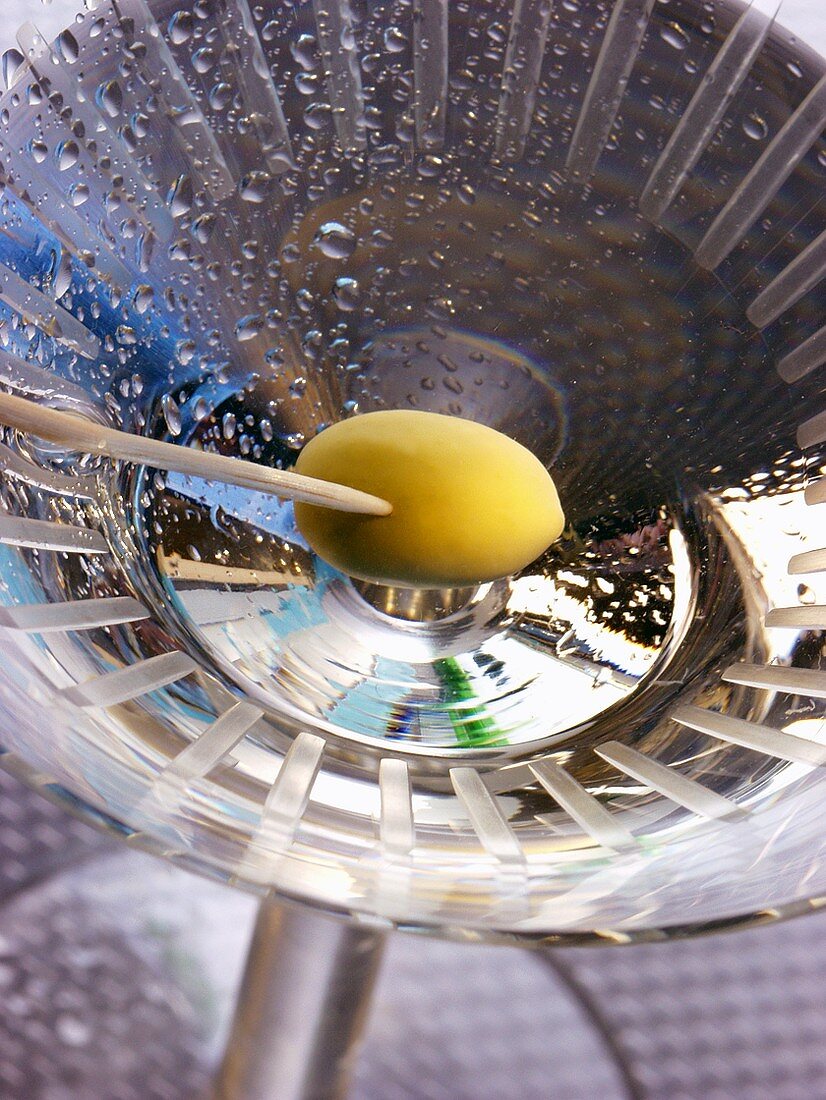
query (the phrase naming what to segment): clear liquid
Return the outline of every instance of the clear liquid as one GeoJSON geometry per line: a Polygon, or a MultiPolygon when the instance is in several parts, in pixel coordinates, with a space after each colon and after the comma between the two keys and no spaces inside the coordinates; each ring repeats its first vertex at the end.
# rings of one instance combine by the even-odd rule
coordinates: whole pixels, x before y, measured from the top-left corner
{"type": "MultiPolygon", "coordinates": [[[[795,636],[769,637],[755,622],[756,605],[797,599],[775,564],[760,577],[752,567],[755,530],[771,530],[775,549],[808,538],[799,522],[786,537],[779,509],[821,462],[817,453],[802,461],[793,438],[807,392],[791,393],[775,374],[772,344],[744,316],[752,285],[766,282],[749,255],[710,275],[696,267],[690,247],[737,166],[783,117],[792,89],[755,73],[742,93],[748,119],[759,109],[766,128],[727,126],[724,150],[662,229],[635,209],[641,179],[694,88],[716,35],[689,4],[679,14],[689,39],[653,32],[594,181],[584,189],[564,177],[564,157],[587,68],[579,58],[602,28],[586,25],[576,5],[560,5],[524,154],[513,157],[495,146],[504,47],[495,5],[457,5],[452,13],[448,126],[444,143],[418,134],[409,94],[412,43],[387,28],[406,25],[407,6],[369,8],[358,26],[364,111],[349,123],[366,150],[342,153],[342,105],[330,91],[309,4],[255,25],[283,106],[292,154],[279,147],[277,120],[244,113],[261,73],[230,64],[240,46],[216,8],[180,18],[170,4],[153,7],[217,147],[193,174],[193,153],[161,108],[172,93],[146,80],[155,46],[107,14],[96,38],[88,20],[59,52],[129,147],[132,169],[152,184],[173,224],[168,242],[152,229],[162,218],[104,172],[83,175],[83,139],[74,145],[24,81],[4,123],[15,172],[6,211],[18,227],[13,263],[26,272],[34,229],[22,195],[30,165],[69,192],[85,217],[91,203],[139,280],[123,299],[69,265],[58,245],[43,276],[103,342],[94,365],[9,314],[5,345],[81,388],[98,412],[123,426],[244,459],[289,467],[304,441],[332,421],[376,408],[415,407],[479,419],[519,439],[552,467],[570,525],[560,544],[514,579],[475,591],[426,595],[361,589],[314,558],[295,531],[290,506],[211,485],[124,469],[113,497],[104,465],[91,515],[104,515],[137,592],[163,615],[165,638],[140,627],[106,649],[147,653],[169,638],[192,651],[223,683],[256,699],[275,719],[305,722],[357,741],[392,741],[426,752],[545,744],[572,745],[658,723],[676,698],[712,691],[722,660],[796,658],[795,636]],[[222,194],[222,159],[238,187],[222,194]]],[[[823,178],[815,152],[773,207],[769,269],[788,260],[813,224],[803,199],[823,178]]],[[[121,584],[100,565],[65,561],[42,580],[49,592],[78,597],[121,584]]],[[[814,303],[806,301],[785,323],[784,336],[805,335],[817,324],[814,303]]],[[[78,461],[9,439],[35,462],[72,471],[78,461]]],[[[42,515],[88,507],[44,500],[42,515]]],[[[14,508],[30,505],[28,489],[9,493],[14,508]]]]}
{"type": "Polygon", "coordinates": [[[136,485],[136,517],[182,625],[231,680],[267,707],[287,710],[344,736],[385,739],[431,751],[551,743],[594,725],[609,730],[623,721],[623,705],[660,708],[681,686],[702,684],[721,652],[737,653],[751,601],[765,598],[762,584],[738,571],[715,525],[727,500],[755,500],[793,485],[803,475],[787,437],[767,448],[756,394],[782,390],[760,342],[741,343],[748,322],[714,277],[698,270],[677,243],[645,223],[615,196],[566,194],[538,227],[512,193],[536,194],[535,180],[552,174],[540,163],[508,170],[509,194],[496,194],[494,170],[461,171],[462,190],[430,183],[401,168],[383,186],[308,208],[287,245],[290,283],[326,306],[341,278],[358,280],[364,307],[345,315],[303,362],[302,374],[264,379],[211,408],[198,388],[188,393],[180,409],[198,411],[181,438],[216,452],[289,467],[302,442],[333,419],[379,408],[412,407],[480,419],[520,440],[552,466],[571,526],[559,544],[516,578],[474,592],[431,594],[412,610],[406,593],[361,589],[314,557],[295,529],[290,506],[170,476],[161,493],[136,485]],[[704,621],[709,573],[720,581],[712,645],[704,621]],[[755,403],[749,425],[731,432],[731,404],[755,403]],[[404,315],[430,321],[401,327],[404,315]],[[378,255],[369,238],[383,233],[378,255]]]}

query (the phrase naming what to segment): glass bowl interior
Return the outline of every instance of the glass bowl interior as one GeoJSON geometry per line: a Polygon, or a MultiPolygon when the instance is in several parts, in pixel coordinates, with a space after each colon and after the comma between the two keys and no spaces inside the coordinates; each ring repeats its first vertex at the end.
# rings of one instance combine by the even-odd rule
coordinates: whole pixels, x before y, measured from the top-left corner
{"type": "Polygon", "coordinates": [[[111,0],[91,5],[51,43],[28,23],[5,59],[7,89],[0,103],[0,381],[12,391],[119,428],[288,469],[305,441],[334,421],[380,408],[420,408],[487,422],[529,446],[553,471],[569,522],[561,542],[517,576],[474,588],[419,592],[354,582],[318,560],[297,531],[289,503],[216,484],[76,453],[6,430],[0,443],[4,763],[134,842],[237,884],[403,925],[542,938],[632,938],[798,909],[824,893],[818,812],[826,757],[823,566],[823,305],[824,63],[769,18],[733,3],[494,0],[490,3],[200,0],[190,10],[167,0],[111,0]]]}

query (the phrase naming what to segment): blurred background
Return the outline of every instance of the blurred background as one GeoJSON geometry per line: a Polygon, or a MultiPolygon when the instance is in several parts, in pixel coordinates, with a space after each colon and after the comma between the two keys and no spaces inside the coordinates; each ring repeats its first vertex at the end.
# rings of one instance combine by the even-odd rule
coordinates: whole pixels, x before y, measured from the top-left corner
{"type": "MultiPolygon", "coordinates": [[[[713,937],[638,946],[536,951],[441,942],[413,936],[392,936],[354,1083],[353,1100],[811,1100],[826,1096],[826,918],[825,914],[713,937]]],[[[255,901],[114,843],[74,820],[9,775],[0,775],[0,1092],[2,1100],[172,1100],[204,1096],[224,1039],[255,910],[255,901]]],[[[786,0],[778,19],[826,54],[825,0],[786,0]]],[[[12,46],[17,24],[31,14],[23,0],[2,0],[1,48],[12,46]]],[[[76,2],[45,4],[37,22],[48,37],[67,24],[76,2]]],[[[775,0],[756,0],[755,6],[773,12],[775,0]]]]}
{"type": "MultiPolygon", "coordinates": [[[[391,935],[350,1100],[818,1100],[826,1095],[826,913],[788,922],[677,942],[537,951],[444,942],[413,935],[391,935]]],[[[5,1100],[207,1100],[209,1078],[222,1050],[254,915],[255,901],[102,837],[8,775],[0,774],[0,1096],[5,1100]]]]}

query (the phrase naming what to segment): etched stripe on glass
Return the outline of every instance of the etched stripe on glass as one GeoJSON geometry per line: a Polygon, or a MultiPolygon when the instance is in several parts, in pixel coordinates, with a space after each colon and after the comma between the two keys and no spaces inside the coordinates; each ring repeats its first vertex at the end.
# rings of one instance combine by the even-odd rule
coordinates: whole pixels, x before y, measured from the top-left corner
{"type": "Polygon", "coordinates": [[[688,174],[692,170],[714,136],[728,107],[760,51],[773,22],[756,9],[748,7],[737,22],[702,79],[658,159],[640,198],[640,210],[649,220],[657,221],[673,201],[688,174]]]}
{"type": "Polygon", "coordinates": [[[196,671],[199,665],[186,654],[176,651],[155,656],[126,667],[94,678],[86,682],[62,690],[59,694],[63,699],[80,707],[106,707],[119,704],[167,686],[196,671]]]}
{"type": "Polygon", "coordinates": [[[572,179],[585,183],[590,177],[606,144],[615,120],[653,8],[654,0],[619,0],[614,5],[597,61],[588,86],[566,159],[566,169],[572,179]]]}
{"type": "Polygon", "coordinates": [[[813,572],[826,571],[826,548],[822,548],[795,555],[790,559],[788,566],[788,572],[791,576],[813,572]]]}
{"type": "Polygon", "coordinates": [[[826,698],[826,671],[771,665],[772,666],[743,663],[730,666],[723,674],[723,679],[728,682],[791,694],[808,696],[814,698],[826,698]]]}
{"type": "Polygon", "coordinates": [[[133,597],[121,597],[84,599],[64,602],[20,605],[0,607],[0,626],[19,631],[42,633],[71,630],[84,630],[133,622],[148,618],[150,613],[133,597]]]}
{"type": "Polygon", "coordinates": [[[448,97],[448,0],[414,0],[414,114],[417,144],[422,149],[440,149],[444,142],[448,97]]]}
{"type": "Polygon", "coordinates": [[[797,443],[802,448],[807,448],[826,441],[826,409],[803,422],[797,430],[797,443]]]}
{"type": "Polygon", "coordinates": [[[72,526],[67,524],[6,515],[0,515],[0,543],[24,548],[92,554],[109,553],[109,546],[102,534],[94,530],[72,526]]]}
{"type": "Polygon", "coordinates": [[[312,0],[320,51],[324,67],[333,119],[340,144],[346,153],[366,148],[365,106],[360,64],[355,33],[351,0],[312,0]]]}
{"type": "Polygon", "coordinates": [[[716,268],[742,239],[747,231],[757,220],[811,147],[826,125],[826,77],[824,77],[789,118],[713,221],[695,252],[695,259],[700,266],[708,270],[716,268]]]}
{"type": "Polygon", "coordinates": [[[454,791],[463,807],[480,842],[489,853],[504,862],[520,862],[524,860],[524,853],[496,798],[486,788],[477,770],[469,767],[450,768],[450,776],[454,791]]]}
{"type": "Polygon", "coordinates": [[[308,804],[312,788],[321,765],[325,744],[324,739],[308,732],[301,732],[291,746],[285,757],[278,774],[266,798],[256,838],[269,846],[279,848],[286,847],[293,839],[308,804]]]}
{"type": "Polygon", "coordinates": [[[673,720],[683,725],[736,745],[792,762],[819,766],[826,763],[826,747],[783,732],[761,725],[693,706],[685,706],[677,709],[671,716],[673,720]]]}
{"type": "Polygon", "coordinates": [[[385,758],[380,761],[379,778],[381,803],[380,818],[380,836],[382,847],[388,855],[408,855],[413,848],[415,839],[409,770],[406,761],[394,758],[385,758]]]}
{"type": "Polygon", "coordinates": [[[27,282],[5,264],[0,263],[0,299],[16,311],[25,320],[34,324],[55,340],[88,359],[96,359],[102,351],[99,339],[69,312],[56,304],[51,298],[27,282]]]}
{"type": "Polygon", "coordinates": [[[551,0],[515,0],[503,72],[496,126],[496,153],[509,160],[517,160],[522,156],[531,127],[552,12],[551,0]]]}
{"type": "Polygon", "coordinates": [[[170,796],[174,799],[188,783],[205,776],[214,768],[236,747],[249,731],[263,716],[263,711],[244,701],[235,704],[217,718],[170,762],[154,780],[156,794],[170,796]]]}
{"type": "Polygon", "coordinates": [[[190,162],[193,171],[203,182],[215,200],[223,201],[235,192],[235,181],[215,137],[170,50],[146,0],[112,0],[129,49],[133,41],[140,44],[140,53],[136,52],[136,62],[163,102],[167,117],[179,138],[180,148],[190,162]]]}
{"type": "Polygon", "coordinates": [[[781,378],[788,383],[793,383],[801,379],[826,362],[826,326],[823,326],[811,336],[779,360],[776,369],[781,378]]]}
{"type": "Polygon", "coordinates": [[[826,605],[800,605],[789,607],[775,608],[769,611],[765,618],[766,627],[772,627],[798,629],[826,629],[826,605]]]}
{"type": "Polygon", "coordinates": [[[821,281],[826,275],[826,229],[813,241],[757,295],[746,311],[747,317],[758,328],[762,329],[771,324],[821,281]]]}
{"type": "Polygon", "coordinates": [[[744,811],[733,802],[691,779],[639,752],[615,741],[599,745],[594,751],[601,757],[627,775],[648,786],[680,805],[701,816],[712,819],[733,820],[744,816],[744,811]]]}
{"type": "Polygon", "coordinates": [[[72,476],[44,469],[30,462],[3,444],[0,444],[0,470],[7,476],[23,483],[52,493],[56,495],[75,500],[88,500],[92,498],[94,490],[94,478],[86,476],[72,476]]]}
{"type": "Polygon", "coordinates": [[[630,831],[611,813],[591,795],[564,769],[552,761],[538,761],[530,765],[531,771],[544,788],[587,834],[604,847],[615,849],[631,846],[636,843],[630,831]]]}

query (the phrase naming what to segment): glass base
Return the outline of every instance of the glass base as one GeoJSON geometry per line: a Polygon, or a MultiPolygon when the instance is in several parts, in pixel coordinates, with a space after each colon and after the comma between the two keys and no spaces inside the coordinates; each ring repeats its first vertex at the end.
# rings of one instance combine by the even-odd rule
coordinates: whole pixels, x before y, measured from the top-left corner
{"type": "MultiPolygon", "coordinates": [[[[390,938],[349,1100],[545,1100],[550,1094],[572,1100],[663,1100],[667,1097],[731,1096],[799,1100],[826,1094],[826,1054],[820,1041],[826,1021],[822,992],[826,978],[824,916],[729,935],[634,947],[531,952],[396,935],[390,938]]],[[[108,842],[0,772],[0,903],[3,907],[0,946],[0,1096],[13,1100],[207,1100],[224,1047],[256,910],[255,900],[108,842]]]]}

